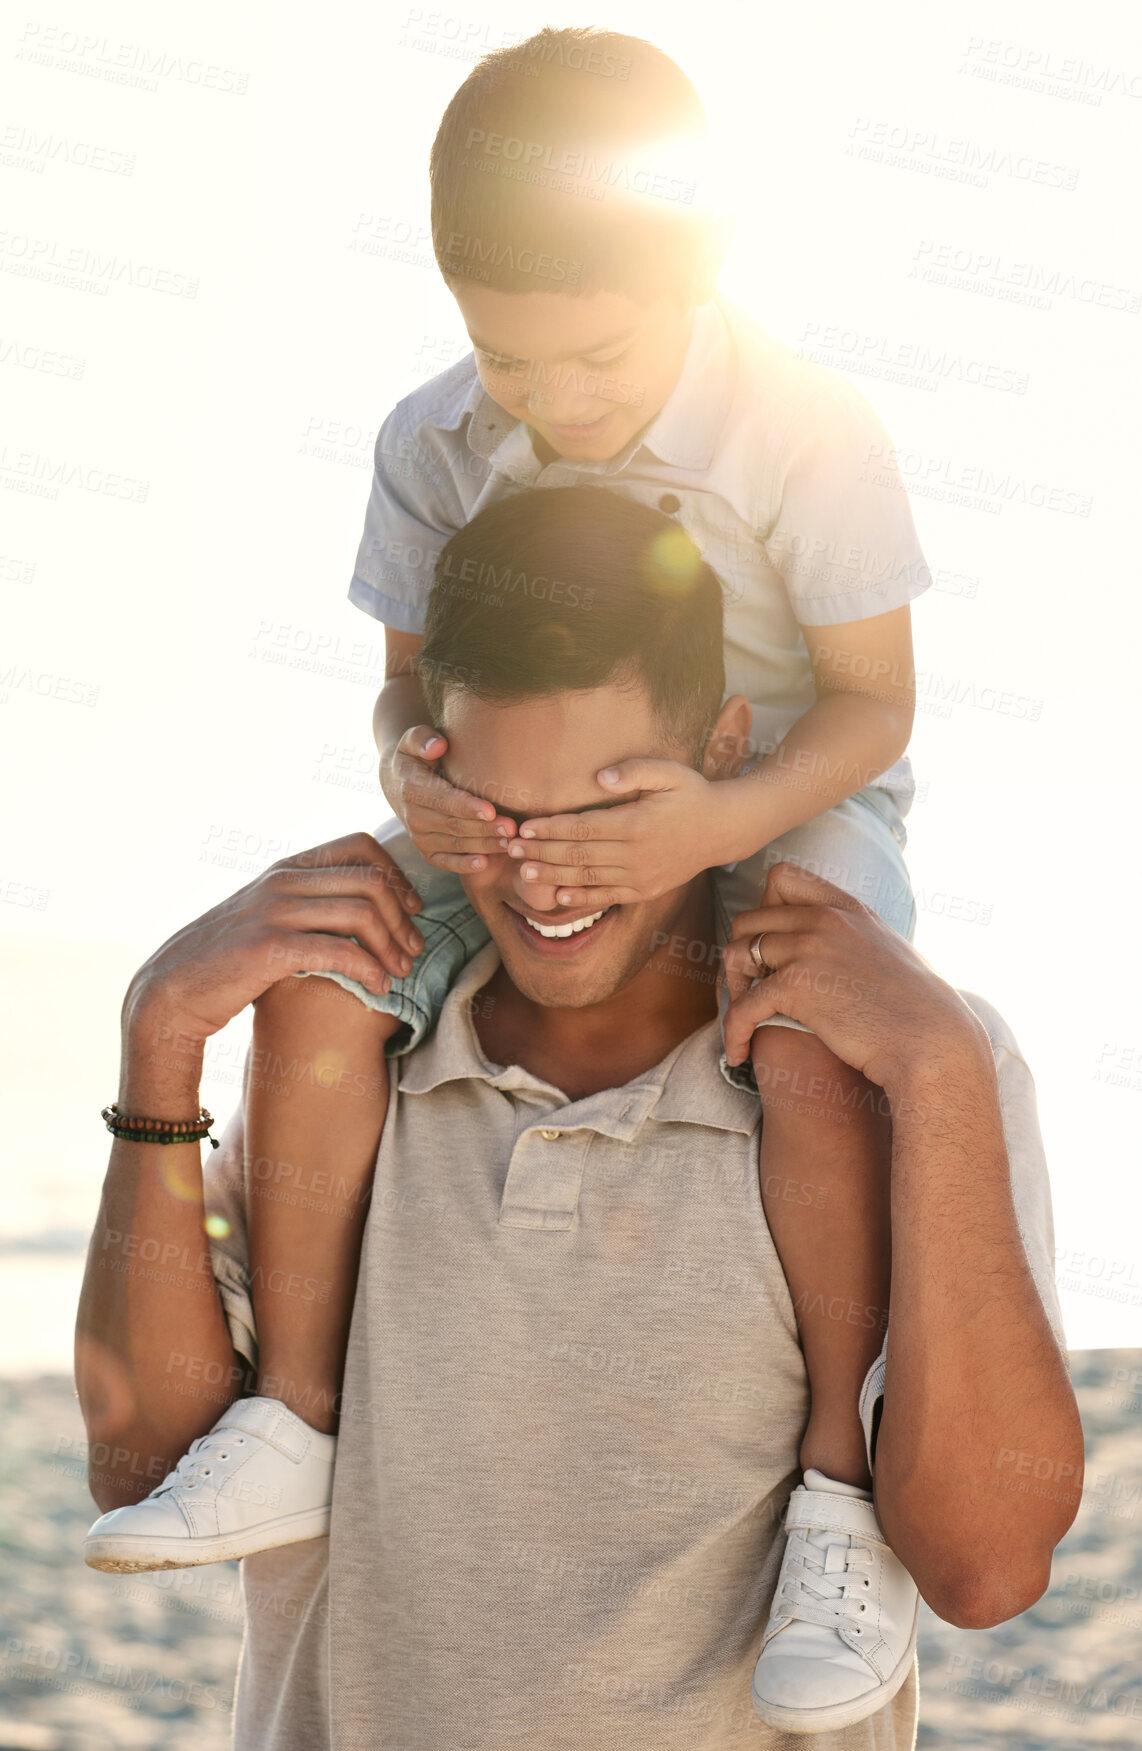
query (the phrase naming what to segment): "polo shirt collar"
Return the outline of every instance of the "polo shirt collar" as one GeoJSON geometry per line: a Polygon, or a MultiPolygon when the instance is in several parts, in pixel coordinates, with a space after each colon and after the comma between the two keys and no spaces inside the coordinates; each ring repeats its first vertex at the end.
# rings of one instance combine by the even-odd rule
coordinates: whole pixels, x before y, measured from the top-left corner
{"type": "MultiPolygon", "coordinates": [[[[619,474],[642,450],[668,465],[699,472],[709,468],[733,398],[736,372],[736,354],[719,299],[696,308],[690,337],[679,378],[665,404],[648,426],[614,457],[606,461],[577,463],[561,457],[555,466],[580,474],[619,474]]],[[[467,415],[467,442],[471,451],[489,462],[496,472],[516,478],[540,473],[526,423],[512,417],[486,394],[477,375],[457,418],[456,425],[467,415]]]]}
{"type": "Polygon", "coordinates": [[[568,1103],[563,1092],[519,1065],[497,1067],[489,1062],[481,1048],[472,1015],[480,992],[501,962],[495,943],[488,943],[465,967],[446,998],[435,1029],[419,1047],[400,1060],[398,1088],[402,1094],[424,1094],[452,1081],[478,1080],[507,1093],[527,1094],[576,1109],[583,1123],[622,1140],[630,1140],[647,1119],[663,1122],[688,1122],[750,1135],[759,1122],[759,1106],[755,1091],[741,1084],[727,1067],[721,1045],[720,1022],[716,1017],[682,1041],[658,1064],[626,1084],[568,1103]]]}
{"type": "Polygon", "coordinates": [[[735,360],[731,338],[718,299],[695,309],[691,336],[679,378],[662,409],[636,442],[663,462],[686,470],[702,471],[709,467],[734,394],[735,360]]]}

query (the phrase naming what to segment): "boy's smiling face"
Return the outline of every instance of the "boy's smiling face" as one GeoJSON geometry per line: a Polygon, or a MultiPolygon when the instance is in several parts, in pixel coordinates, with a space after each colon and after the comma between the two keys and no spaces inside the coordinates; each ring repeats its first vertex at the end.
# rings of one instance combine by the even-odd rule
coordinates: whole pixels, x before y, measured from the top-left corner
{"type": "Polygon", "coordinates": [[[661,410],[678,381],[690,337],[694,308],[670,296],[645,307],[623,293],[602,290],[582,295],[543,291],[517,293],[500,291],[455,278],[448,282],[475,348],[477,372],[488,395],[511,416],[526,423],[554,454],[575,461],[606,461],[618,454],[661,410]]]}

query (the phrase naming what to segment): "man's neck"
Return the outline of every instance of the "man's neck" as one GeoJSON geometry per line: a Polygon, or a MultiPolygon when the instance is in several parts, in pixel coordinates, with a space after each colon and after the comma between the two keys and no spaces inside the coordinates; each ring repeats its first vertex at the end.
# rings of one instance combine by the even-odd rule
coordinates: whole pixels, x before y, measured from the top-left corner
{"type": "Polygon", "coordinates": [[[549,1008],[521,994],[501,964],[485,989],[495,1000],[476,1024],[481,1046],[493,1063],[518,1065],[561,1089],[571,1101],[623,1084],[662,1061],[670,1051],[718,1014],[717,982],[720,960],[715,943],[712,891],[708,877],[694,882],[686,905],[674,922],[668,939],[625,987],[601,1003],[579,1008],[549,1008]],[[689,952],[671,953],[681,941],[689,952]],[[695,944],[700,948],[700,958],[693,958],[695,944]]]}

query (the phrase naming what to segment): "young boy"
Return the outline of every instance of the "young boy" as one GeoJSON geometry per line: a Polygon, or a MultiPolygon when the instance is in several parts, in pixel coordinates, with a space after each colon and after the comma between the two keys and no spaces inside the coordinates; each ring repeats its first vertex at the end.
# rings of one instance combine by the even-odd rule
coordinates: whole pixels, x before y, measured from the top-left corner
{"type": "MultiPolygon", "coordinates": [[[[701,180],[706,122],[690,81],[652,45],[610,32],[551,29],[479,63],[448,105],[431,156],[433,246],[476,352],[399,404],[380,429],[370,507],[350,597],[386,625],[386,683],[373,716],[384,789],[397,820],[379,835],[394,856],[394,931],[380,952],[394,980],[382,995],[330,974],[355,994],[323,1019],[317,1055],[305,986],[286,979],[255,1006],[255,1063],[319,1063],[337,1089],[358,1088],[353,1146],[328,1162],[319,1129],[301,1137],[269,1076],[247,1089],[249,1244],[259,1345],[259,1391],[318,1431],[309,1501],[293,1479],[290,1516],[253,1506],[238,1556],[327,1526],[336,1403],[377,1132],[367,1090],[386,1040],[406,1051],[425,1034],[457,970],[485,939],[454,876],[511,857],[533,927],[548,935],[586,927],[611,905],[661,895],[708,866],[727,865],[721,894],[735,913],[757,908],[772,864],[797,861],[843,886],[909,937],[915,912],[901,853],[912,778],[904,756],[913,717],[909,603],[929,577],[883,429],[854,390],[794,357],[715,293],[721,233],[701,180]],[[428,722],[416,668],[430,583],[446,538],[494,500],[523,490],[575,486],[627,495],[677,520],[678,543],[658,558],[684,582],[691,538],[726,586],[726,688],[753,701],[755,764],[740,777],[714,786],[673,762],[627,762],[598,776],[617,806],[579,816],[532,819],[527,798],[475,797],[439,776],[447,743],[428,722]],[[337,1168],[338,1197],[286,1202],[271,1169],[286,1159],[297,1173],[337,1168]],[[273,1291],[292,1272],[333,1286],[323,1308],[273,1291]]],[[[897,1587],[896,1623],[869,1654],[853,1635],[848,1576],[834,1581],[836,1532],[812,1530],[816,1508],[843,1496],[870,1503],[872,1385],[886,1322],[890,1258],[887,1118],[874,1090],[797,1024],[778,1016],[754,1035],[750,1058],[764,1112],[760,1188],[798,1317],[813,1401],[800,1456],[806,1480],[753,1683],[757,1712],[774,1727],[813,1733],[873,1714],[905,1678],[915,1634],[916,1591],[897,1587]]],[[[88,1541],[97,1567],[153,1566],[114,1541],[138,1509],[122,1509],[88,1541]]],[[[162,1545],[162,1563],[213,1561],[217,1552],[181,1523],[162,1545]]],[[[517,588],[553,590],[564,581],[522,567],[517,588]]],[[[436,587],[478,592],[479,576],[444,573],[436,587]]],[[[752,947],[759,977],[766,973],[764,931],[752,947]]]]}

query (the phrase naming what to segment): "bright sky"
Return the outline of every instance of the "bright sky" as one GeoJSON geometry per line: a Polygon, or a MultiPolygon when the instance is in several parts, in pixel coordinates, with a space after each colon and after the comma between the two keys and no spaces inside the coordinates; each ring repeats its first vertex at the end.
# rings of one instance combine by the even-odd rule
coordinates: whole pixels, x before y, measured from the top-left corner
{"type": "MultiPolygon", "coordinates": [[[[715,0],[701,9],[660,1],[595,8],[339,6],[321,17],[300,6],[60,4],[15,14],[0,41],[0,295],[2,712],[8,750],[0,928],[12,982],[4,1013],[5,1147],[14,1172],[0,1224],[8,1233],[90,1225],[106,1152],[97,1110],[114,1095],[118,1007],[129,972],[166,936],[284,853],[381,819],[368,717],[380,667],[380,629],[344,599],[367,500],[373,435],[392,403],[468,350],[427,241],[427,154],[443,105],[479,53],[550,23],[604,21],[654,39],[686,67],[709,102],[735,173],[738,230],[722,287],[787,341],[851,376],[893,433],[936,586],[914,609],[923,698],[912,750],[922,793],[908,821],[921,950],[954,983],[982,992],[1008,1016],[1035,1072],[1052,1176],[1067,1328],[1072,1345],[1142,1345],[1142,1022],[1137,997],[1137,731],[1140,253],[1135,170],[1142,113],[1142,34],[1117,7],[851,5],[812,0],[779,9],[715,0]]],[[[223,1114],[235,1098],[243,1023],[219,1042],[205,1099],[223,1114]]]]}

